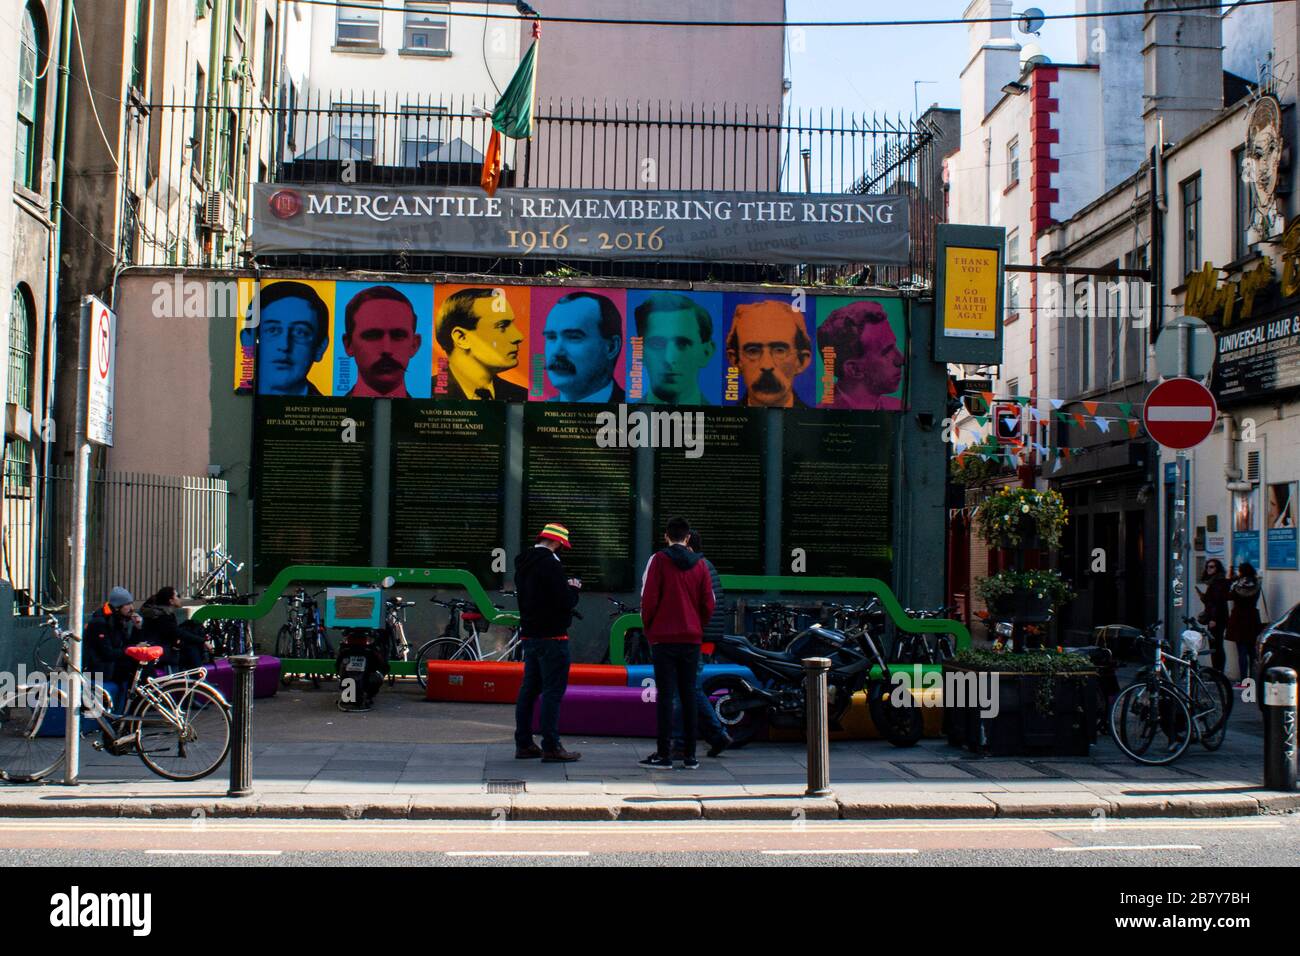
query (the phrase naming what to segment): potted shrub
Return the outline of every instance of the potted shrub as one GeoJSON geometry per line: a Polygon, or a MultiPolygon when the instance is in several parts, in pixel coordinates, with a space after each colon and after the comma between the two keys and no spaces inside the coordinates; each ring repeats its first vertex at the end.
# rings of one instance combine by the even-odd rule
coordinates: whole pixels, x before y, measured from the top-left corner
{"type": "Polygon", "coordinates": [[[977,754],[999,756],[1030,755],[1088,756],[1098,725],[1098,675],[1091,660],[1080,655],[1064,653],[1060,648],[1022,653],[966,649],[945,664],[944,729],[950,745],[966,748],[977,754]],[[970,687],[981,679],[992,692],[994,704],[985,711],[977,695],[949,693],[958,679],[970,687]]]}
{"type": "Polygon", "coordinates": [[[991,544],[1005,548],[1041,546],[1051,550],[1059,547],[1064,528],[1068,522],[1068,513],[1061,495],[1055,490],[1040,491],[1036,489],[1004,487],[980,503],[975,518],[981,536],[991,544]]]}
{"type": "Polygon", "coordinates": [[[1022,571],[1006,570],[976,581],[975,591],[997,619],[1019,621],[1025,623],[1039,623],[1047,621],[1053,613],[1075,595],[1061,574],[1054,570],[1036,570],[1022,571]]]}

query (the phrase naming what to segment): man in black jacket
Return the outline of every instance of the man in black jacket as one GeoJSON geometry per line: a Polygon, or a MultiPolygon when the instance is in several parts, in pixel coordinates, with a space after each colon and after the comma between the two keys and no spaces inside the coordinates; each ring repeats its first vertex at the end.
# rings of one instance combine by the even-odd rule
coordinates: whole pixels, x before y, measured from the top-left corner
{"type": "Polygon", "coordinates": [[[535,546],[516,557],[514,582],[519,609],[524,662],[524,676],[516,706],[516,759],[541,758],[543,762],[572,762],[580,759],[580,754],[564,750],[558,735],[559,707],[567,685],[570,662],[568,631],[579,596],[581,581],[566,575],[558,553],[559,548],[570,548],[568,528],[554,522],[547,524],[539,535],[535,546]],[[540,723],[542,742],[540,749],[534,742],[532,728],[534,705],[541,696],[540,723]]]}
{"type": "Polygon", "coordinates": [[[141,625],[141,619],[135,614],[132,594],[123,587],[119,586],[111,589],[105,604],[90,617],[83,634],[84,647],[83,670],[86,674],[102,674],[104,680],[125,684],[134,672],[137,664],[125,654],[126,647],[137,642],[139,636],[132,633],[141,625]]]}

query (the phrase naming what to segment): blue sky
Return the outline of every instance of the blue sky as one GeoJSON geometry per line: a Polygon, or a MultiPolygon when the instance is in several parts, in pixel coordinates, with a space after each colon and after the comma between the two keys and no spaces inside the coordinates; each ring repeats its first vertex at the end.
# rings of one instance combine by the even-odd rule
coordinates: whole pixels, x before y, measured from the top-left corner
{"type": "MultiPolygon", "coordinates": [[[[790,37],[789,75],[792,81],[791,108],[831,108],[859,114],[875,112],[909,115],[913,112],[914,80],[938,81],[918,87],[915,94],[922,111],[933,102],[950,107],[959,107],[959,73],[967,61],[968,39],[965,25],[930,27],[865,27],[808,28],[803,31],[804,53],[795,50],[799,37],[790,37]]],[[[911,18],[960,18],[969,0],[910,0],[906,3],[854,0],[787,0],[788,21],[911,18]]],[[[1055,21],[1046,24],[1038,37],[1015,33],[1022,44],[1036,41],[1053,61],[1075,61],[1075,22],[1055,21]]],[[[1075,10],[1074,0],[1018,0],[1012,8],[1018,13],[1034,5],[1048,13],[1069,13],[1075,10]]]]}

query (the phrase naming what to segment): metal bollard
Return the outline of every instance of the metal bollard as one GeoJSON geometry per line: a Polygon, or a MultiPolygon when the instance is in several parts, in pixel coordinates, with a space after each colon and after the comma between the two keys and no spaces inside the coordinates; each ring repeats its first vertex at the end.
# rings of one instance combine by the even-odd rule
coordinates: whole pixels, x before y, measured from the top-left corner
{"type": "Polygon", "coordinates": [[[805,672],[805,692],[807,723],[806,731],[808,783],[805,796],[827,797],[831,792],[829,782],[829,741],[827,675],[832,663],[828,658],[808,658],[803,661],[805,672]]]}
{"type": "Polygon", "coordinates": [[[257,658],[251,656],[233,656],[229,658],[233,671],[234,684],[232,706],[232,735],[230,753],[230,784],[227,797],[244,797],[253,795],[251,758],[253,689],[253,677],[257,658]]]}
{"type": "Polygon", "coordinates": [[[1264,787],[1274,790],[1292,791],[1296,789],[1297,775],[1297,672],[1288,667],[1272,667],[1266,672],[1264,685],[1265,725],[1264,787]]]}

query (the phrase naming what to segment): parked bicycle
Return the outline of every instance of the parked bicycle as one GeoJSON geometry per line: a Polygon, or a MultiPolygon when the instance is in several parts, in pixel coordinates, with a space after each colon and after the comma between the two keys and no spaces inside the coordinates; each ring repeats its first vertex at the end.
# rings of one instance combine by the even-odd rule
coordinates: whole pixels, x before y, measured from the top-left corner
{"type": "MultiPolygon", "coordinates": [[[[450,616],[442,634],[421,646],[417,655],[416,673],[421,687],[427,684],[429,660],[494,661],[521,661],[523,650],[519,625],[513,626],[509,639],[497,651],[484,655],[480,640],[480,635],[488,630],[490,623],[478,610],[476,605],[466,600],[443,601],[432,597],[431,603],[449,610],[450,616]]],[[[513,596],[514,592],[500,592],[505,596],[513,596]]]]}
{"type": "MultiPolygon", "coordinates": [[[[136,665],[117,710],[107,690],[79,669],[84,690],[76,710],[96,721],[101,735],[91,746],[116,756],[135,753],[152,772],[167,779],[182,781],[202,779],[216,770],[230,752],[230,707],[218,690],[205,682],[206,669],[198,668],[161,677],[142,677],[142,671],[160,659],[164,649],[150,645],[129,646],[125,651],[136,665]]],[[[64,731],[69,695],[65,680],[34,682],[14,689],[0,700],[0,778],[12,782],[36,782],[52,774],[65,760],[64,731]]],[[[70,673],[69,652],[72,640],[81,640],[70,632],[61,632],[58,668],[65,676],[70,673]]]]}
{"type": "Polygon", "coordinates": [[[275,645],[277,657],[285,658],[325,659],[332,656],[317,598],[324,590],[312,593],[300,586],[292,594],[282,597],[288,608],[288,620],[278,631],[275,645]]]}
{"type": "MultiPolygon", "coordinates": [[[[624,663],[630,665],[642,665],[651,663],[650,643],[645,639],[643,628],[628,628],[624,635],[624,663]]],[[[606,597],[612,607],[609,613],[609,622],[611,626],[616,619],[626,614],[639,614],[640,610],[639,606],[629,606],[612,597],[606,597]]],[[[609,651],[607,647],[602,663],[610,663],[609,651]]]]}
{"type": "MultiPolygon", "coordinates": [[[[948,634],[918,633],[896,630],[889,660],[893,663],[915,664],[920,663],[941,664],[955,655],[955,645],[953,636],[948,634]]],[[[905,615],[916,620],[930,620],[947,618],[956,611],[956,607],[943,606],[932,609],[905,609],[905,615]]]]}
{"type": "Polygon", "coordinates": [[[1222,674],[1208,667],[1201,667],[1195,655],[1184,658],[1168,653],[1157,634],[1158,622],[1147,629],[1138,640],[1140,644],[1154,649],[1154,663],[1140,671],[1135,682],[1117,696],[1110,710],[1111,733],[1120,749],[1133,760],[1148,765],[1168,764],[1182,755],[1194,739],[1208,750],[1215,750],[1222,744],[1232,705],[1232,686],[1222,674]]]}
{"type": "Polygon", "coordinates": [[[406,600],[400,596],[395,596],[384,601],[384,624],[382,628],[388,656],[390,660],[409,661],[411,648],[405,634],[406,614],[409,608],[414,607],[416,602],[406,600]]]}

